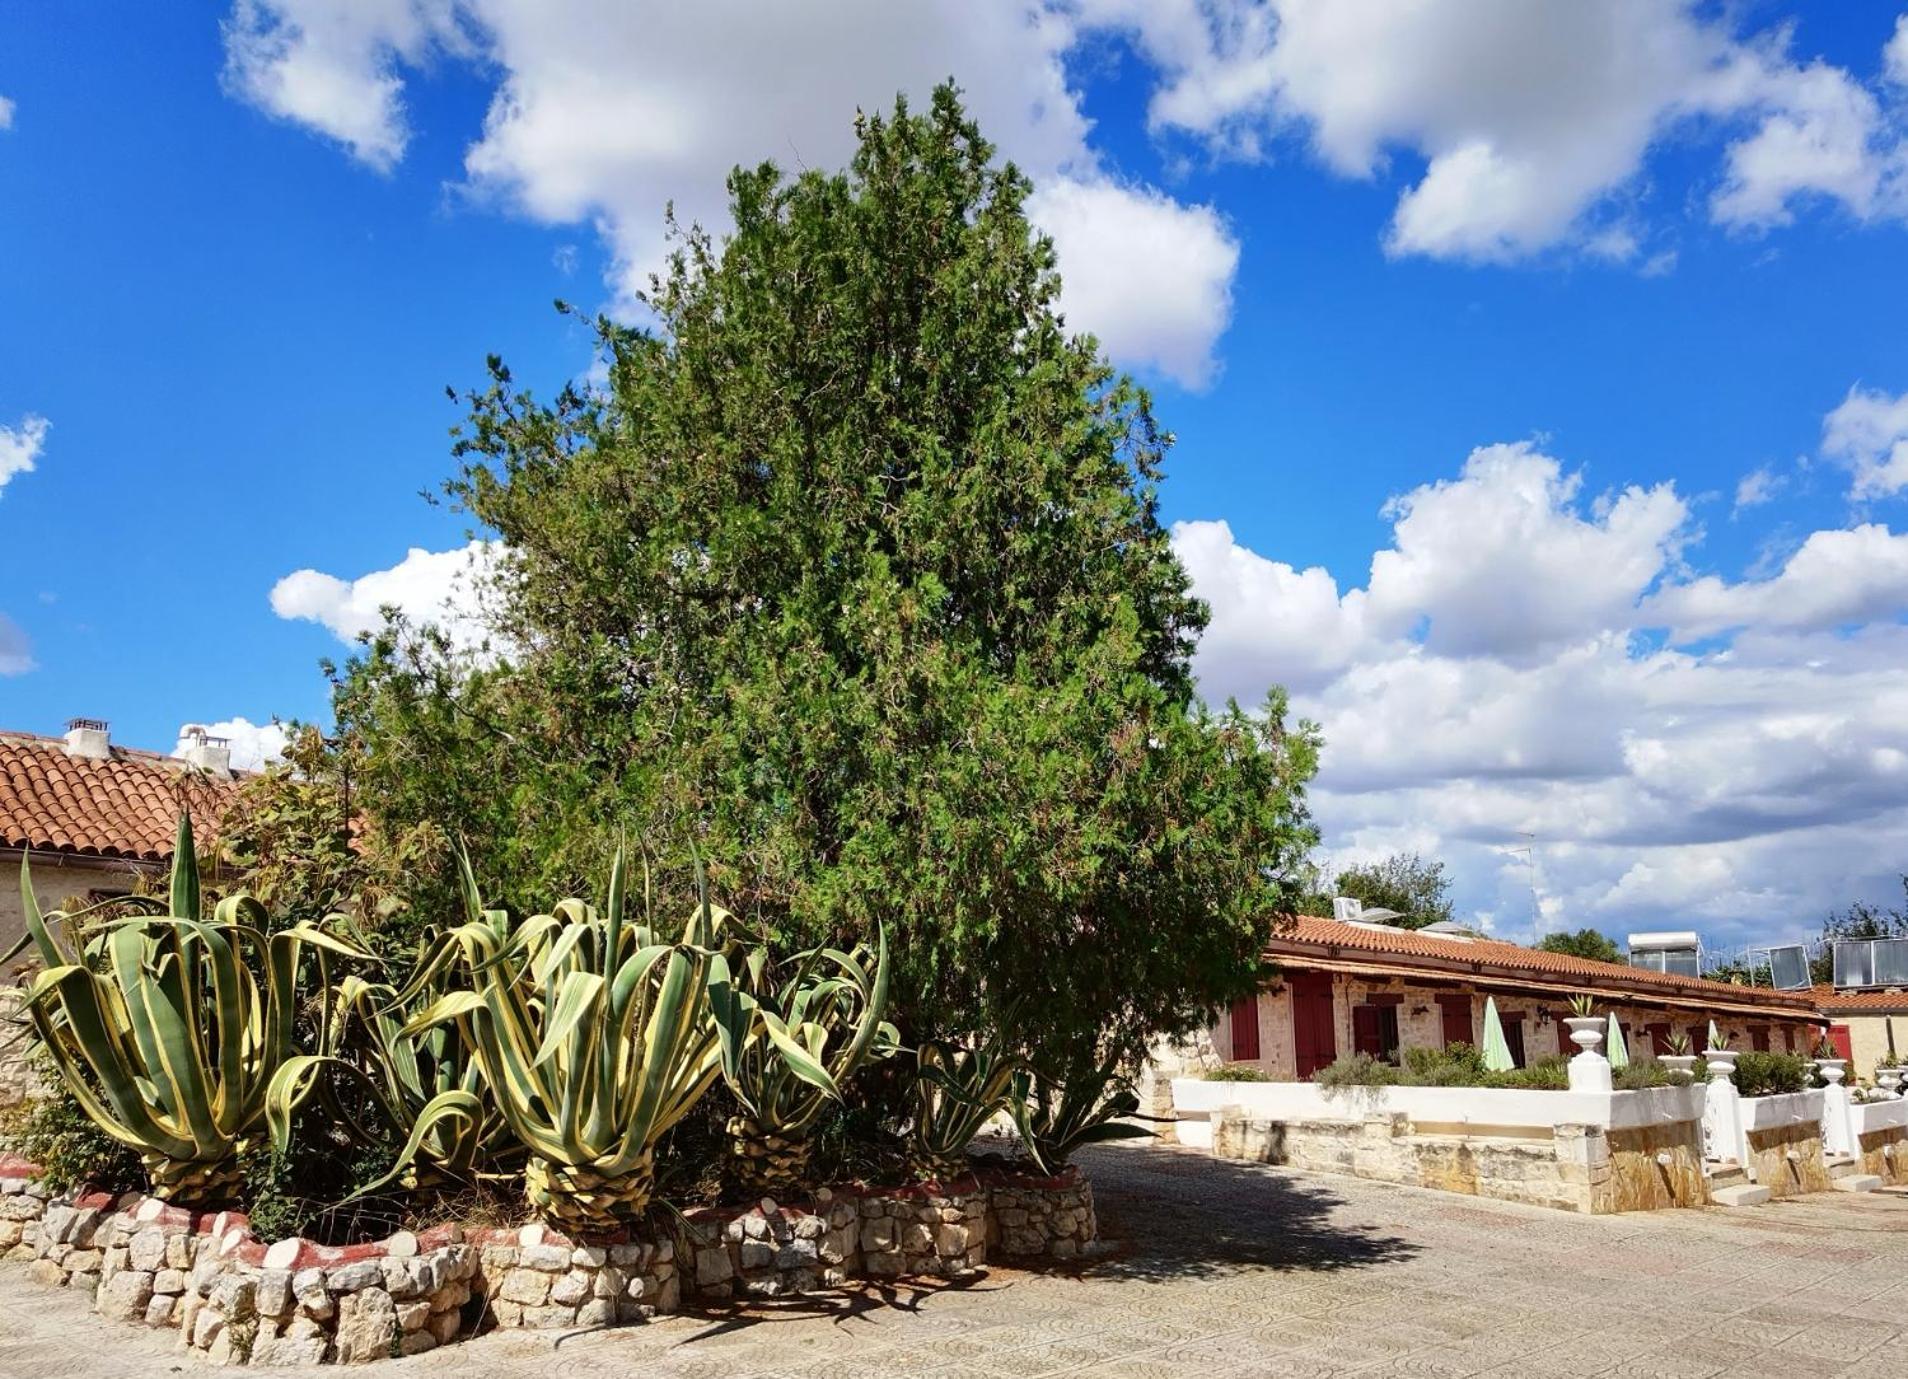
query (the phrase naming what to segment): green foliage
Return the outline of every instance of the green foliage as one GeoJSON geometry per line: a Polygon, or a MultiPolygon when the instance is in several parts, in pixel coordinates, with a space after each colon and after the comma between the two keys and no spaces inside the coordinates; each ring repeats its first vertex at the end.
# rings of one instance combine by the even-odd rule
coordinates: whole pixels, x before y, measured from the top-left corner
{"type": "Polygon", "coordinates": [[[1026,1065],[1005,1051],[1005,1041],[998,1029],[968,1046],[926,1042],[917,1049],[913,1091],[915,1102],[909,1141],[910,1164],[919,1178],[949,1180],[967,1171],[967,1147],[989,1120],[1013,1106],[1016,1079],[1026,1065]]]}
{"type": "Polygon", "coordinates": [[[1595,1015],[1595,1001],[1592,996],[1584,994],[1570,998],[1568,1005],[1572,1018],[1588,1019],[1595,1015]]]}
{"type": "Polygon", "coordinates": [[[1691,1074],[1673,1071],[1653,1058],[1636,1059],[1624,1067],[1612,1069],[1613,1090],[1623,1091],[1648,1089],[1667,1086],[1689,1086],[1692,1080],[1691,1074]]]}
{"type": "Polygon", "coordinates": [[[406,1221],[406,1197],[387,1189],[395,1164],[395,1142],[388,1139],[365,1139],[326,1117],[315,1105],[297,1117],[294,1128],[281,1145],[262,1144],[248,1150],[242,1158],[244,1201],[252,1230],[266,1242],[298,1236],[329,1245],[387,1236],[406,1221]]]}
{"type": "Polygon", "coordinates": [[[1450,884],[1443,862],[1426,859],[1416,852],[1393,854],[1376,863],[1350,867],[1338,873],[1321,899],[1321,913],[1330,914],[1329,898],[1340,895],[1361,900],[1367,908],[1384,907],[1397,911],[1402,917],[1390,922],[1399,928],[1414,929],[1453,919],[1453,906],[1448,895],[1450,884]]]}
{"type": "Polygon", "coordinates": [[[1313,1080],[1322,1086],[1340,1088],[1359,1086],[1431,1086],[1537,1090],[1563,1090],[1568,1088],[1568,1061],[1557,1055],[1542,1056],[1523,1068],[1493,1073],[1485,1067],[1481,1052],[1466,1043],[1453,1043],[1444,1048],[1416,1047],[1403,1049],[1399,1066],[1360,1053],[1344,1055],[1314,1074],[1313,1080]]]}
{"type": "Polygon", "coordinates": [[[791,960],[784,975],[777,975],[765,947],[752,951],[734,975],[725,957],[715,957],[708,989],[720,1042],[724,1080],[742,1110],[728,1125],[732,1170],[745,1189],[760,1193],[783,1192],[804,1182],[808,1167],[808,1134],[829,1103],[842,1101],[842,1085],[871,1058],[891,1056],[899,1039],[893,1026],[884,1021],[889,989],[889,956],[884,932],[875,953],[862,946],[846,953],[832,949],[811,950],[791,960]]]}
{"type": "Polygon", "coordinates": [[[33,1058],[37,1074],[50,1088],[48,1095],[9,1108],[0,1127],[0,1145],[40,1166],[42,1184],[56,1194],[91,1186],[114,1194],[143,1187],[146,1181],[138,1152],[107,1135],[88,1115],[79,1100],[64,1086],[50,1060],[42,1052],[33,1058]]]}
{"type": "Polygon", "coordinates": [[[450,864],[450,843],[434,820],[421,820],[395,836],[383,830],[379,812],[367,809],[352,785],[365,766],[365,746],[351,736],[329,741],[309,725],[292,731],[282,759],[242,785],[220,824],[220,843],[227,862],[243,870],[245,889],[259,900],[278,925],[322,922],[342,913],[356,919],[359,935],[401,982],[427,928],[427,915],[449,910],[415,910],[405,903],[409,878],[433,873],[450,864]]]}
{"type": "Polygon", "coordinates": [[[1126,1138],[1151,1138],[1151,1132],[1129,1120],[1139,1113],[1139,1098],[1128,1081],[1119,1074],[1117,1063],[1110,1058],[1095,1065],[1083,1062],[1057,1076],[1035,1068],[1025,1069],[1016,1076],[1010,1109],[1023,1147],[1036,1166],[1048,1174],[1057,1174],[1080,1146],[1126,1138]]]}
{"type": "Polygon", "coordinates": [[[1558,932],[1545,935],[1536,946],[1539,950],[1593,960],[1621,964],[1624,960],[1623,952],[1613,939],[1595,929],[1586,927],[1573,932],[1558,932]]]}
{"type": "Polygon", "coordinates": [[[40,914],[26,861],[21,864],[21,890],[27,934],[43,965],[22,999],[63,1085],[104,1133],[139,1152],[156,1196],[206,1204],[230,1198],[239,1178],[238,1158],[262,1137],[272,1076],[291,1051],[301,961],[315,958],[320,990],[326,985],[326,956],[364,957],[360,951],[309,923],[277,928],[258,900],[242,893],[220,900],[210,921],[201,919],[200,879],[189,821],[181,815],[166,911],[111,920],[88,932],[82,914],[40,914]]]}
{"type": "Polygon", "coordinates": [[[1398,1067],[1365,1053],[1354,1053],[1340,1056],[1332,1063],[1315,1071],[1313,1081],[1322,1087],[1333,1088],[1396,1085],[1400,1081],[1401,1073],[1398,1067]]]}
{"type": "Polygon", "coordinates": [[[1739,1094],[1745,1097],[1757,1097],[1804,1091],[1809,1086],[1809,1066],[1807,1060],[1798,1055],[1768,1052],[1744,1051],[1737,1057],[1735,1080],[1739,1094]]]}
{"type": "MultiPolygon", "coordinates": [[[[895,957],[893,1018],[910,1043],[964,1029],[987,999],[1023,1010],[1023,1043],[1066,1057],[1103,1039],[1129,1053],[1154,1032],[1190,1032],[1254,986],[1269,917],[1294,908],[1300,862],[1317,839],[1303,799],[1319,750],[1314,728],[1288,722],[1282,692],[1251,712],[1196,702],[1189,656],[1206,619],[1159,518],[1157,489],[1169,443],[1146,396],[1060,319],[1054,249],[1026,220],[1027,179],[995,158],[949,88],[924,112],[865,118],[847,170],[786,176],[769,164],[732,173],[729,237],[676,228],[669,266],[647,298],[653,333],[599,323],[606,384],[538,400],[494,360],[489,386],[472,395],[448,496],[509,551],[485,593],[503,661],[477,664],[431,633],[394,622],[336,677],[335,717],[364,753],[354,777],[370,825],[393,838],[432,822],[465,839],[504,895],[573,892],[624,819],[649,819],[659,840],[695,840],[736,910],[785,950],[873,941],[885,922],[895,957]]],[[[448,863],[406,882],[412,908],[428,913],[455,890],[448,863]]]]}
{"type": "Polygon", "coordinates": [[[1203,1075],[1203,1080],[1229,1082],[1262,1082],[1271,1080],[1269,1074],[1254,1064],[1247,1062],[1225,1064],[1207,1071],[1203,1075]]]}

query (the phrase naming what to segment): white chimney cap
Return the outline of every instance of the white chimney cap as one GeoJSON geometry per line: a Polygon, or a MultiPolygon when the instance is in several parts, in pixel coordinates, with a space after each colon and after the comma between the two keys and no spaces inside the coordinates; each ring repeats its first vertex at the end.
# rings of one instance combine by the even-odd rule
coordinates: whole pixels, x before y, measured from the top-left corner
{"type": "Polygon", "coordinates": [[[104,720],[85,718],[69,719],[64,739],[66,752],[70,757],[99,760],[108,759],[111,755],[109,724],[104,720]]]}

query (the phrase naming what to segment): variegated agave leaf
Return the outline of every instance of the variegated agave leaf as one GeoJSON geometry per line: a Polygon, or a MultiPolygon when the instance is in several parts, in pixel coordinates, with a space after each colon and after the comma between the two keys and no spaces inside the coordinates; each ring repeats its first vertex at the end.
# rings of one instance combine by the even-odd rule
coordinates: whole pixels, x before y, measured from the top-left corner
{"type": "Polygon", "coordinates": [[[255,898],[237,894],[220,902],[210,920],[199,918],[200,877],[188,819],[180,819],[169,897],[171,912],[106,921],[80,944],[68,917],[42,915],[23,865],[23,904],[29,935],[46,965],[27,988],[24,1005],[66,1088],[107,1135],[140,1151],[157,1196],[204,1202],[228,1194],[237,1179],[237,1157],[263,1134],[270,1082],[290,1053],[300,965],[312,955],[321,988],[327,984],[330,958],[366,959],[370,955],[318,926],[302,923],[271,934],[269,916],[255,898]]]}

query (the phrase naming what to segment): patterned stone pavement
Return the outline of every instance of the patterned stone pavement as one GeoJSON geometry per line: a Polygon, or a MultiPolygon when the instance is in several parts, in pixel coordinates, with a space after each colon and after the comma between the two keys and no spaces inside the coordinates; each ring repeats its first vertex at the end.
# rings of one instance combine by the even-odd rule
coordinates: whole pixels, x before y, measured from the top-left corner
{"type": "MultiPolygon", "coordinates": [[[[996,1270],[965,1286],[902,1286],[565,1336],[497,1335],[379,1368],[390,1379],[478,1376],[501,1379],[887,1379],[1012,1379],[1063,1373],[1120,1379],[1210,1379],[1214,1376],[1493,1376],[1541,1379],[1637,1376],[1641,1379],[1825,1379],[1829,1376],[1908,1376],[1908,1196],[1830,1194],[1757,1208],[1588,1218],[1413,1189],[1215,1161],[1191,1150],[1111,1145],[1088,1154],[1106,1234],[1127,1243],[1077,1276],[996,1270]]],[[[89,1322],[78,1297],[28,1284],[19,1265],[0,1268],[0,1377],[138,1379],[208,1373],[205,1362],[174,1349],[169,1336],[89,1322]]]]}

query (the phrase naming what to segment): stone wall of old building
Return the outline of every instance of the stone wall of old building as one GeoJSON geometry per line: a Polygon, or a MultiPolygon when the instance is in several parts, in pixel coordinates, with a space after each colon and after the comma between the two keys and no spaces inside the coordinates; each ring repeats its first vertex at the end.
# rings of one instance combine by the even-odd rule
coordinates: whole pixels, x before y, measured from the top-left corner
{"type": "MultiPolygon", "coordinates": [[[[1829,1190],[1830,1179],[1825,1160],[1818,1113],[1817,1119],[1745,1131],[1752,1164],[1745,1166],[1756,1185],[1768,1188],[1773,1199],[1829,1190]]],[[[1753,1099],[1744,1098],[1743,1105],[1748,1107],[1753,1099]]]]}

